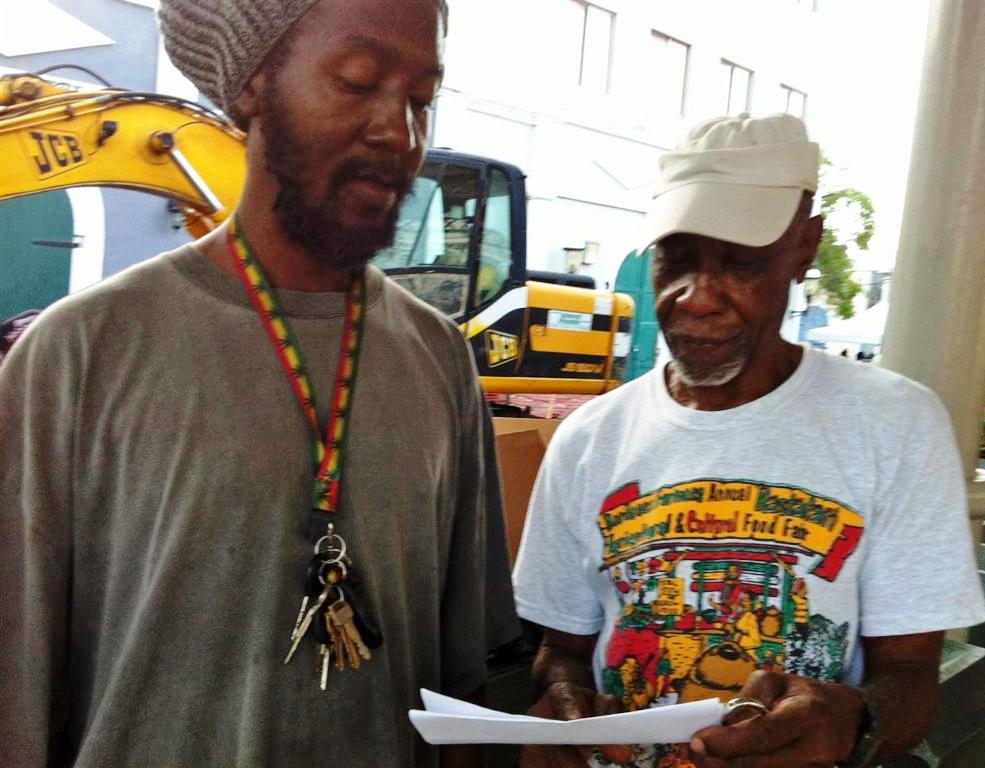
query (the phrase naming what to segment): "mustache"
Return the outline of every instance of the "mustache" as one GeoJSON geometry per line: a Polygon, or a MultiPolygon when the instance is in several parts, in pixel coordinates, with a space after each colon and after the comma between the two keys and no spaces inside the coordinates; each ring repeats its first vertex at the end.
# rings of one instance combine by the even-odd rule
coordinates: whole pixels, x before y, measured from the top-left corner
{"type": "Polygon", "coordinates": [[[734,329],[726,329],[722,330],[701,328],[699,329],[676,329],[664,331],[665,337],[668,341],[703,342],[721,343],[739,338],[742,334],[734,329]]]}
{"type": "Polygon", "coordinates": [[[345,160],[335,171],[332,176],[333,185],[336,186],[347,181],[362,180],[368,181],[394,188],[400,197],[406,195],[412,187],[416,173],[409,172],[401,159],[394,157],[365,158],[361,157],[352,157],[345,160]]]}

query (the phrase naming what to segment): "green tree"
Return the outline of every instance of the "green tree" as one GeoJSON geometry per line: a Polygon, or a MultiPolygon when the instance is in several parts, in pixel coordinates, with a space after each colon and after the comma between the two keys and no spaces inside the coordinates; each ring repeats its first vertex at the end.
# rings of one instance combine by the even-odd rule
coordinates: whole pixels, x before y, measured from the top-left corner
{"type": "Polygon", "coordinates": [[[845,319],[852,317],[854,313],[853,301],[863,287],[852,278],[853,262],[848,253],[849,246],[853,245],[861,250],[867,250],[874,231],[874,210],[872,202],[868,195],[854,188],[847,188],[825,191],[826,170],[833,165],[823,154],[821,160],[821,198],[820,211],[826,220],[815,263],[821,274],[819,289],[827,304],[833,307],[838,316],[845,319]]]}

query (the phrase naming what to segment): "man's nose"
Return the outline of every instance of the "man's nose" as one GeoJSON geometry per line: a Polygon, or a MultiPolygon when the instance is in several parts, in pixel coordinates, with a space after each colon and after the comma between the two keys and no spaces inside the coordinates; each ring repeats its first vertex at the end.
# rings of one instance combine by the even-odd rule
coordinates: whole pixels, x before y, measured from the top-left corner
{"type": "Polygon", "coordinates": [[[704,265],[703,267],[692,272],[682,278],[685,282],[677,299],[678,307],[695,316],[700,316],[720,311],[724,305],[724,296],[721,283],[721,277],[717,270],[711,265],[704,265]]]}
{"type": "Polygon", "coordinates": [[[375,106],[374,113],[366,135],[367,141],[384,147],[394,154],[403,155],[417,150],[420,140],[417,131],[412,104],[408,98],[393,94],[380,99],[375,106]]]}

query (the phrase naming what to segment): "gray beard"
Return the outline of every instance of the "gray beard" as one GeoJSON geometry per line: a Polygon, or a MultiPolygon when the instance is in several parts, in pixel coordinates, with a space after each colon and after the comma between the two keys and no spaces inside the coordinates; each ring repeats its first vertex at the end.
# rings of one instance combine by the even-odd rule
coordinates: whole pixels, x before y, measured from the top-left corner
{"type": "Polygon", "coordinates": [[[683,364],[678,359],[674,358],[676,374],[680,377],[683,382],[692,387],[713,387],[725,385],[735,379],[741,372],[745,366],[745,360],[737,360],[712,369],[694,368],[689,368],[683,364]]]}

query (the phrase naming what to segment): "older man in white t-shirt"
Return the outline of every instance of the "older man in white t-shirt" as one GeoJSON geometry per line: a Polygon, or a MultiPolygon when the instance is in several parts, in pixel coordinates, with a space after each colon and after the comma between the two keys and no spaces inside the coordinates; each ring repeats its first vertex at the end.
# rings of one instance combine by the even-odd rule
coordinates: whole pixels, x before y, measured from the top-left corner
{"type": "Polygon", "coordinates": [[[947,413],[933,392],[901,376],[789,343],[779,336],[792,281],[803,281],[822,236],[822,218],[810,214],[818,177],[819,151],[800,120],[786,114],[756,119],[744,115],[705,121],[661,161],[662,182],[646,221],[646,246],[655,243],[654,274],[657,314],[673,358],[668,364],[583,407],[562,424],[550,446],[535,488],[514,578],[519,614],[547,628],[533,672],[544,693],[533,712],[565,719],[715,697],[757,699],[735,713],[754,717],[701,731],[686,745],[609,746],[602,749],[527,747],[524,766],[575,766],[607,760],[638,765],[764,768],[824,765],[861,766],[904,753],[925,735],[933,719],[943,630],[985,620],[985,605],[974,569],[961,468],[947,413]]]}

